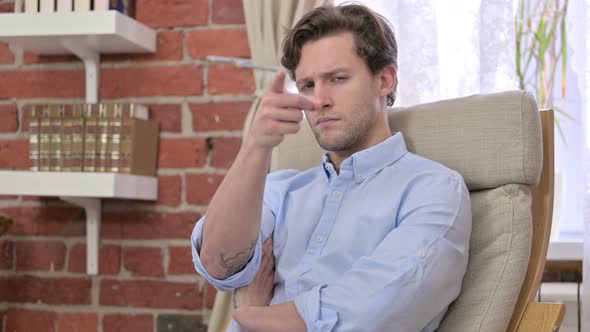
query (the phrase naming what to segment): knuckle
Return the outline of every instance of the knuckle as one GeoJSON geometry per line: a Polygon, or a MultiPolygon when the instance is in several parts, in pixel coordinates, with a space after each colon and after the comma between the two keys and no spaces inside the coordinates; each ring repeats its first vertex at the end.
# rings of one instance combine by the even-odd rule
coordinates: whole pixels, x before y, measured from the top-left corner
{"type": "Polygon", "coordinates": [[[274,99],[275,99],[273,94],[271,93],[268,93],[264,94],[261,101],[261,105],[267,105],[272,104],[274,99]]]}

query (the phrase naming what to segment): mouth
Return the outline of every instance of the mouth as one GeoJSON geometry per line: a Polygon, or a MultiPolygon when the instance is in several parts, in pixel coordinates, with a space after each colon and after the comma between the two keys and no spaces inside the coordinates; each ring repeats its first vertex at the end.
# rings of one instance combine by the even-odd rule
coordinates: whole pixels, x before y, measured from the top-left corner
{"type": "Polygon", "coordinates": [[[339,119],[331,117],[322,117],[318,119],[316,123],[316,126],[329,125],[339,120],[339,119]]]}

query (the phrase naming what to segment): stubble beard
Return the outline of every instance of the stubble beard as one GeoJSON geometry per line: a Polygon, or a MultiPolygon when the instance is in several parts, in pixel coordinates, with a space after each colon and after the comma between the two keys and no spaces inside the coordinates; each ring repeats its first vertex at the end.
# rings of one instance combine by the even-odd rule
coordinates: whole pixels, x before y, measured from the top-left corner
{"type": "Polygon", "coordinates": [[[341,136],[328,139],[322,138],[321,130],[313,127],[313,132],[320,147],[326,151],[335,152],[350,150],[354,150],[365,142],[371,128],[374,123],[374,119],[372,119],[367,110],[358,109],[357,112],[365,112],[363,116],[357,118],[351,119],[349,125],[343,128],[335,129],[342,132],[341,136]]]}

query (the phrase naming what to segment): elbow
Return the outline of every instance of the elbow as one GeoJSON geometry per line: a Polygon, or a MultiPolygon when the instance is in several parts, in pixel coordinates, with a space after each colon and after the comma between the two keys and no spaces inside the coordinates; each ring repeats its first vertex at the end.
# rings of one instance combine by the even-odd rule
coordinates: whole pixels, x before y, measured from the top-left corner
{"type": "Polygon", "coordinates": [[[204,268],[210,276],[216,279],[220,279],[221,280],[226,278],[226,272],[220,265],[218,259],[215,259],[215,255],[209,252],[206,248],[202,248],[200,256],[201,262],[204,268]]]}
{"type": "Polygon", "coordinates": [[[206,228],[206,223],[203,227],[203,239],[201,243],[201,247],[198,254],[202,265],[206,272],[212,277],[216,279],[226,279],[226,272],[223,268],[220,263],[220,254],[218,248],[214,248],[208,243],[211,241],[204,241],[205,238],[211,238],[211,236],[206,234],[206,231],[211,231],[206,228]]]}

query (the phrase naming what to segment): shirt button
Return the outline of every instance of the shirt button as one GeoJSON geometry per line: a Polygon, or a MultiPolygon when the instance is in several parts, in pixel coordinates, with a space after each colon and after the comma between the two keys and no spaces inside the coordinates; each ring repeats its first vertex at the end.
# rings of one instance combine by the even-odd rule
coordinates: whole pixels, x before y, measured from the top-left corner
{"type": "Polygon", "coordinates": [[[317,242],[321,242],[322,241],[322,237],[318,235],[317,237],[316,235],[316,240],[317,242]]]}
{"type": "Polygon", "coordinates": [[[333,197],[336,198],[340,197],[341,193],[338,191],[334,191],[332,194],[333,197]]]}
{"type": "Polygon", "coordinates": [[[359,182],[364,180],[366,178],[362,176],[357,176],[356,178],[357,182],[358,180],[359,182]]]}
{"type": "Polygon", "coordinates": [[[325,168],[325,169],[329,171],[330,169],[330,165],[327,165],[326,163],[325,168]]]}
{"type": "Polygon", "coordinates": [[[419,251],[419,255],[422,259],[423,258],[425,257],[425,253],[424,249],[422,249],[419,251]]]}

